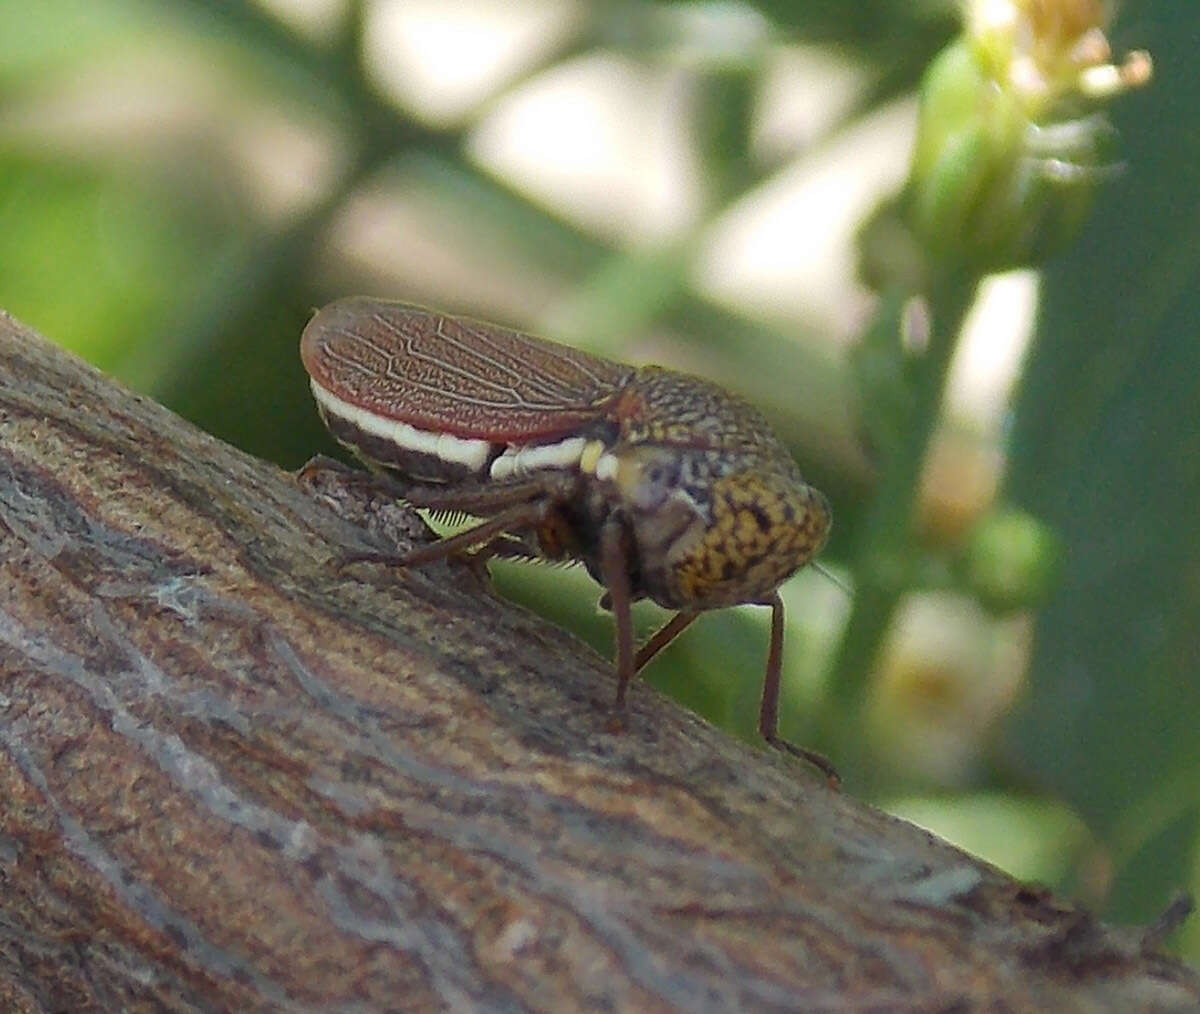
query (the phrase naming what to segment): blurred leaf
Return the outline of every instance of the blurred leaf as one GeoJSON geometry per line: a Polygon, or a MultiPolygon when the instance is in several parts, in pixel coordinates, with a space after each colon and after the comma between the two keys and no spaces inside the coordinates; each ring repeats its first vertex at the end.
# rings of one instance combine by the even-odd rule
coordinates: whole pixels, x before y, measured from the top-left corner
{"type": "Polygon", "coordinates": [[[1200,497],[1200,243],[1200,86],[1189,49],[1174,42],[1200,36],[1200,8],[1158,0],[1141,6],[1137,28],[1154,33],[1145,41],[1156,56],[1156,81],[1146,93],[1130,97],[1115,111],[1129,170],[1104,192],[1081,241],[1047,273],[1039,341],[1032,354],[1019,399],[1010,481],[1012,498],[1057,529],[1065,544],[1062,585],[1039,618],[1031,694],[1011,731],[1011,749],[1029,772],[1073,802],[1104,838],[1165,781],[1181,778],[1191,791],[1177,796],[1179,809],[1161,822],[1162,848],[1146,842],[1155,859],[1117,872],[1122,887],[1114,900],[1116,917],[1141,920],[1165,901],[1164,885],[1186,883],[1196,837],[1177,832],[1200,799],[1200,533],[1196,515],[1200,497]]]}
{"type": "Polygon", "coordinates": [[[220,221],[204,203],[181,204],[161,179],[90,166],[49,155],[44,157],[0,156],[0,305],[104,368],[112,368],[121,358],[151,339],[199,263],[211,259],[225,242],[220,221]]]}
{"type": "Polygon", "coordinates": [[[868,2],[846,3],[841,0],[807,0],[803,4],[791,0],[760,0],[754,5],[787,32],[811,41],[832,42],[843,46],[859,48],[865,53],[899,60],[920,53],[922,65],[946,40],[956,26],[956,7],[953,0],[922,0],[903,2],[896,0],[872,0],[868,2]]]}
{"type": "Polygon", "coordinates": [[[1124,921],[1140,924],[1151,923],[1175,896],[1191,886],[1188,869],[1180,876],[1181,859],[1188,866],[1195,861],[1197,835],[1200,830],[1200,807],[1193,796],[1187,804],[1173,812],[1165,824],[1154,827],[1139,849],[1125,857],[1110,888],[1108,907],[1124,921]]]}
{"type": "Polygon", "coordinates": [[[997,793],[928,797],[907,797],[885,802],[884,808],[895,815],[917,823],[987,861],[1020,878],[1044,883],[1059,881],[1069,874],[1071,864],[1089,841],[1088,829],[1078,817],[1060,804],[1040,799],[997,793]]]}
{"type": "Polygon", "coordinates": [[[16,3],[0,3],[0,84],[7,90],[30,83],[31,76],[79,65],[84,60],[128,39],[130,31],[144,23],[145,14],[139,3],[131,3],[126,0],[40,0],[36,3],[16,3]]]}

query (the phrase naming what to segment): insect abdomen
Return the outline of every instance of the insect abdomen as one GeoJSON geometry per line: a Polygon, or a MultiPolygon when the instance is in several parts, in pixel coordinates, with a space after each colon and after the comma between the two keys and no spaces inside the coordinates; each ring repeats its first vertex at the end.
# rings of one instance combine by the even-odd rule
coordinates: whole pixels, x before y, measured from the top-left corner
{"type": "Polygon", "coordinates": [[[333,437],[372,467],[396,472],[411,478],[432,481],[452,481],[484,475],[491,461],[502,452],[503,447],[487,440],[460,437],[420,429],[404,422],[374,413],[344,401],[324,388],[314,379],[311,386],[323,421],[333,437]]]}

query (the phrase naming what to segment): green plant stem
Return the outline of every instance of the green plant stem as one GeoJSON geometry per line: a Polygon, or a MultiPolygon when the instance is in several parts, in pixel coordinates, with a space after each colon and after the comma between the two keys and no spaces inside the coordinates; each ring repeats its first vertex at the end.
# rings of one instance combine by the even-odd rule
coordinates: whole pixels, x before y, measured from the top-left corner
{"type": "Polygon", "coordinates": [[[898,438],[887,458],[854,555],[856,594],[832,672],[824,732],[829,736],[857,725],[877,656],[902,597],[911,585],[913,569],[913,523],[920,481],[929,446],[939,420],[947,373],[963,320],[973,300],[980,277],[972,272],[946,270],[931,287],[928,296],[930,331],[926,351],[913,363],[911,409],[907,431],[898,438]]]}

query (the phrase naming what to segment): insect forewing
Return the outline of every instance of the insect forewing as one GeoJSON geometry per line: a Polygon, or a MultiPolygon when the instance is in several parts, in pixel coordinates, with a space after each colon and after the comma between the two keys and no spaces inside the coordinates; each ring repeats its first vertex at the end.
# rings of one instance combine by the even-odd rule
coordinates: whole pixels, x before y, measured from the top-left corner
{"type": "Polygon", "coordinates": [[[320,310],[304,329],[300,354],[314,384],[338,399],[371,413],[424,430],[471,439],[519,443],[560,435],[597,418],[617,396],[634,373],[633,368],[490,324],[438,314],[418,307],[357,296],[337,301],[320,310]]]}

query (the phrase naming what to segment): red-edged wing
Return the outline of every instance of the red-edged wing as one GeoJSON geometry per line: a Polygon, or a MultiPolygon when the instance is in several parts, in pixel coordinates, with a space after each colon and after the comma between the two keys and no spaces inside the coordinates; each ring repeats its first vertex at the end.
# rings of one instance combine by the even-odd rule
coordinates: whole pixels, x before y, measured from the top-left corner
{"type": "Polygon", "coordinates": [[[304,329],[300,354],[307,372],[320,387],[349,404],[423,430],[501,442],[519,442],[552,436],[596,419],[617,396],[634,373],[634,368],[486,323],[438,314],[418,307],[363,297],[351,297],[334,302],[319,311],[304,329]]]}

